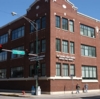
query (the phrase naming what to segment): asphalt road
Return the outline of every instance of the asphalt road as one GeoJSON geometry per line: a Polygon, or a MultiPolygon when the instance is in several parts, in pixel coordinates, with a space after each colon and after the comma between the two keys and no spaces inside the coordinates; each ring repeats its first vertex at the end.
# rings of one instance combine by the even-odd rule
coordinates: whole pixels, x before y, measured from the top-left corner
{"type": "Polygon", "coordinates": [[[64,95],[65,96],[53,96],[47,97],[49,96],[45,97],[41,96],[37,97],[16,97],[4,96],[0,96],[0,99],[100,99],[100,95],[98,96],[94,96],[82,97],[75,95],[77,96],[74,96],[68,97],[64,95]]]}

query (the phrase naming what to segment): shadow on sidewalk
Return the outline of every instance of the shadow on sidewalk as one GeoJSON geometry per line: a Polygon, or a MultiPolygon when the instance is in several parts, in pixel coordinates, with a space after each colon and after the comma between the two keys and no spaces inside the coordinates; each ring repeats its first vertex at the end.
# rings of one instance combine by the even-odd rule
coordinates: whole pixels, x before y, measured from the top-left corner
{"type": "Polygon", "coordinates": [[[81,99],[100,99],[100,96],[90,96],[88,97],[81,97],[81,99]]]}

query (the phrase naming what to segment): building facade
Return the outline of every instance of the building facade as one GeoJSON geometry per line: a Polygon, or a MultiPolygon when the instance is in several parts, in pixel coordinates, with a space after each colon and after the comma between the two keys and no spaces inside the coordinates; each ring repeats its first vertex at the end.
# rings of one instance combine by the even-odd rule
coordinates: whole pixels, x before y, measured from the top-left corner
{"type": "MultiPolygon", "coordinates": [[[[45,93],[50,93],[50,94],[66,92],[70,91],[75,90],[77,82],[80,86],[81,91],[82,90],[84,86],[85,83],[87,83],[90,91],[96,90],[94,91],[99,90],[100,86],[100,67],[99,69],[100,59],[99,57],[100,53],[100,43],[99,45],[100,37],[100,21],[96,19],[83,14],[77,11],[77,7],[75,7],[73,3],[72,3],[68,0],[35,0],[31,6],[27,9],[27,13],[24,16],[30,19],[36,23],[38,24],[38,55],[40,56],[39,61],[40,64],[38,82],[42,92],[45,93]]],[[[0,55],[0,89],[17,90],[31,90],[31,86],[35,86],[36,82],[35,75],[36,61],[35,57],[13,54],[9,52],[1,52],[0,55]]],[[[4,26],[0,27],[0,44],[2,44],[4,49],[15,50],[20,50],[22,51],[26,49],[29,49],[30,53],[35,54],[36,54],[36,31],[33,27],[28,21],[21,17],[9,23],[4,26]]]]}

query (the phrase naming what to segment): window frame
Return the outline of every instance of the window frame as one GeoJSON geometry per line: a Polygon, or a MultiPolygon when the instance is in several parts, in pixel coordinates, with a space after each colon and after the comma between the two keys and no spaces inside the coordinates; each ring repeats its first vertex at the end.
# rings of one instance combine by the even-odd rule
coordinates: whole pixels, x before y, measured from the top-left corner
{"type": "Polygon", "coordinates": [[[60,53],[61,49],[61,40],[57,38],[56,39],[56,51],[59,51],[60,53]]]}
{"type": "Polygon", "coordinates": [[[96,38],[95,28],[82,24],[80,24],[80,34],[84,36],[86,36],[92,38],[96,38]]]}
{"type": "Polygon", "coordinates": [[[57,16],[56,14],[55,19],[56,20],[55,25],[58,29],[59,28],[61,27],[61,24],[60,20],[61,22],[60,16],[57,16]]]}
{"type": "Polygon", "coordinates": [[[68,30],[68,19],[66,18],[62,18],[62,29],[67,30],[68,30]]]}
{"type": "Polygon", "coordinates": [[[97,77],[97,66],[86,66],[86,65],[82,65],[82,77],[83,79],[98,79],[98,77],[97,77]],[[93,73],[94,71],[93,70],[94,67],[96,69],[95,75],[96,74],[96,77],[93,77],[93,73]],[[90,68],[92,68],[92,76],[90,76],[90,68]],[[83,71],[84,71],[84,75],[83,75],[83,71]],[[87,67],[87,70],[86,70],[87,67]],[[86,72],[88,72],[86,73],[86,72]],[[88,73],[88,74],[87,73],[88,73]],[[87,75],[86,75],[87,74],[87,75]]]}

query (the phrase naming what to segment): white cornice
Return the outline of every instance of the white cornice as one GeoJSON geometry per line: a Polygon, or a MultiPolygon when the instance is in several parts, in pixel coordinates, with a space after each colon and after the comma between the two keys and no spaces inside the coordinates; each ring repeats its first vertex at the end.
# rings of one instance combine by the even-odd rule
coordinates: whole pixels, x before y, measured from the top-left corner
{"type": "Polygon", "coordinates": [[[75,5],[71,2],[68,0],[64,0],[67,2],[71,5],[72,5],[72,9],[73,8],[76,10],[79,8],[75,7],[75,5]]]}
{"type": "Polygon", "coordinates": [[[97,23],[97,21],[100,22],[100,20],[97,19],[84,14],[79,12],[77,12],[79,15],[89,18],[96,21],[97,23]]]}
{"type": "MultiPolygon", "coordinates": [[[[100,20],[97,19],[84,14],[79,12],[77,12],[78,14],[91,19],[97,21],[95,22],[100,22],[100,20]]],[[[67,2],[72,5],[72,7],[76,9],[77,10],[79,8],[75,7],[75,5],[73,3],[68,0],[64,0],[67,2]]]]}

